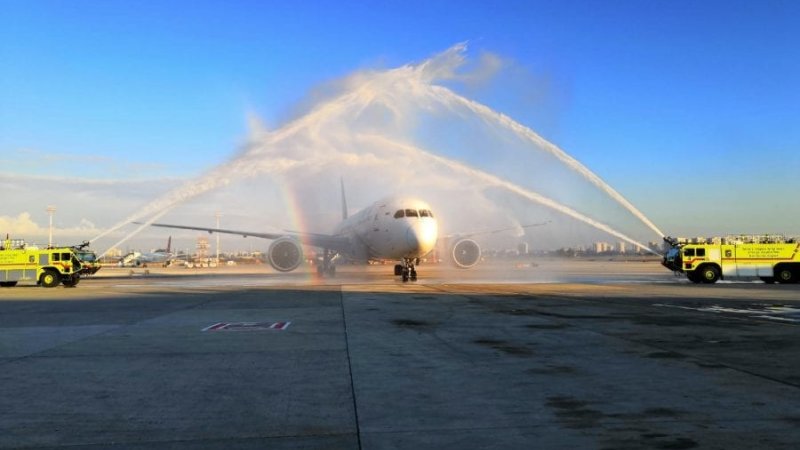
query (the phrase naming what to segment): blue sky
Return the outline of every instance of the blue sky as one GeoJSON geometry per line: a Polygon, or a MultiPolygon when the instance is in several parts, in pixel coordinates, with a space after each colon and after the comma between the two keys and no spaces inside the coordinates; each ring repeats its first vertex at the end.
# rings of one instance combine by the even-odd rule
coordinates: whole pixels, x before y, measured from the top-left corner
{"type": "MultiPolygon", "coordinates": [[[[253,110],[270,126],[278,126],[314,86],[364,68],[387,68],[421,60],[459,42],[468,41],[472,59],[487,51],[512,64],[494,83],[466,88],[466,94],[534,129],[586,164],[658,222],[684,234],[722,228],[745,215],[760,217],[742,219],[738,229],[800,233],[800,155],[800,3],[791,1],[607,1],[495,2],[205,1],[123,2],[119,1],[0,1],[0,175],[57,176],[66,166],[87,178],[140,179],[191,177],[228,158],[246,135],[246,114],[253,110]],[[688,217],[680,221],[669,218],[675,208],[688,217]],[[685,222],[705,220],[703,227],[685,222]]],[[[0,216],[14,216],[22,211],[0,210],[0,216]]]]}

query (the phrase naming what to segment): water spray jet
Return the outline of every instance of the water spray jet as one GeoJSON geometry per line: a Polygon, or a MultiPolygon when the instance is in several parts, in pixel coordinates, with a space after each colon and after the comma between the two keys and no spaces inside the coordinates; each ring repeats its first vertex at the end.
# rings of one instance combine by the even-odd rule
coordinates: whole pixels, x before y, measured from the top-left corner
{"type": "Polygon", "coordinates": [[[428,87],[434,95],[441,97],[443,102],[452,102],[467,108],[484,119],[498,124],[510,130],[553,155],[571,169],[575,171],[604,192],[639,219],[661,237],[665,234],[633,205],[619,193],[592,171],[554,144],[548,141],[529,128],[522,125],[505,115],[497,112],[486,106],[458,95],[444,87],[432,85],[428,87]]]}
{"type": "Polygon", "coordinates": [[[408,134],[409,118],[414,118],[414,108],[420,111],[434,111],[439,108],[462,114],[470,112],[486,123],[509,130],[522,139],[553,155],[568,168],[593,184],[659,235],[664,234],[628,201],[590,170],[556,146],[526,127],[484,105],[460,96],[446,88],[431,84],[438,79],[452,77],[455,69],[463,63],[464,44],[460,44],[417,65],[408,65],[384,71],[364,73],[341,94],[319,104],[308,113],[272,131],[260,129],[253,132],[246,148],[231,160],[157,199],[94,238],[95,241],[135,221],[150,217],[143,224],[114,246],[121,244],[179,204],[211,190],[230,184],[233,180],[265,174],[284,175],[293,170],[311,172],[342,166],[402,170],[396,159],[398,153],[432,162],[453,172],[504,190],[568,216],[650,252],[655,252],[624,234],[553,199],[501,177],[440,156],[414,145],[401,143],[408,134]],[[361,142],[374,143],[379,149],[358,153],[350,148],[361,142]],[[374,112],[373,106],[379,106],[389,116],[378,122],[368,120],[374,112]]]}
{"type": "Polygon", "coordinates": [[[585,223],[599,230],[607,233],[655,255],[661,255],[645,245],[606,225],[558,202],[533,191],[529,190],[485,172],[470,167],[462,163],[448,159],[410,145],[387,140],[381,136],[363,136],[382,145],[393,146],[397,149],[413,157],[420,156],[462,174],[498,187],[501,187],[522,197],[585,223]]]}

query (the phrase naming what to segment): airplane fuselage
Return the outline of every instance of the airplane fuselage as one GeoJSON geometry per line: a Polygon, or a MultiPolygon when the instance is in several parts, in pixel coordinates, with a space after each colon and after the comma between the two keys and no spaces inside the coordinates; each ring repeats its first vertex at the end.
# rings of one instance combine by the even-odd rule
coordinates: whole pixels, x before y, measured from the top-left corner
{"type": "Polygon", "coordinates": [[[429,205],[419,199],[404,197],[395,197],[379,201],[347,218],[335,228],[334,235],[348,238],[351,242],[352,252],[346,256],[358,260],[394,259],[392,260],[420,258],[432,251],[438,238],[438,225],[429,205]]]}
{"type": "MultiPolygon", "coordinates": [[[[376,202],[355,214],[345,218],[335,228],[332,234],[322,234],[302,232],[266,233],[182,225],[155,224],[151,226],[225,233],[264,238],[272,241],[266,253],[268,261],[277,271],[288,272],[299,267],[303,260],[302,246],[315,247],[323,251],[316,268],[319,274],[335,275],[335,260],[340,257],[353,261],[366,262],[373,260],[395,260],[399,262],[395,267],[395,275],[402,276],[403,281],[416,280],[415,265],[436,246],[438,235],[437,221],[428,204],[418,199],[407,197],[393,197],[376,202]]],[[[343,201],[343,217],[347,215],[343,201]]]]}

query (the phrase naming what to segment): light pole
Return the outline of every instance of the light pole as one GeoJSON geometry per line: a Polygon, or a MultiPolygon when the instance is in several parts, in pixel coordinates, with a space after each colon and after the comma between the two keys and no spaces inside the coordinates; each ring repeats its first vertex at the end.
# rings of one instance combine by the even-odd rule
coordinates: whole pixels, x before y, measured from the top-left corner
{"type": "Polygon", "coordinates": [[[49,205],[46,210],[48,212],[49,216],[49,234],[48,247],[52,247],[53,225],[53,215],[56,210],[55,206],[49,205]]]}
{"type": "MultiPolygon", "coordinates": [[[[218,268],[220,264],[220,257],[219,259],[220,251],[220,233],[218,232],[216,234],[216,264],[218,268]]],[[[215,213],[216,222],[216,226],[217,230],[219,230],[220,226],[220,219],[221,215],[220,211],[215,213]]]]}

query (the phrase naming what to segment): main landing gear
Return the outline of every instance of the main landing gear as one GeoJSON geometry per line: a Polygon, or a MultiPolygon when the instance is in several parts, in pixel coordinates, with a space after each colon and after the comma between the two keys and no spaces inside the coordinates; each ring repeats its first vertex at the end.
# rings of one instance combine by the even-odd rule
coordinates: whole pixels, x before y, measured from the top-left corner
{"type": "Polygon", "coordinates": [[[332,260],[337,254],[326,249],[321,263],[317,265],[317,271],[318,275],[323,276],[328,275],[326,276],[334,277],[336,272],[336,267],[332,260]]]}
{"type": "Polygon", "coordinates": [[[415,265],[419,263],[419,258],[403,258],[400,264],[395,265],[394,272],[395,276],[401,276],[403,282],[413,281],[417,281],[417,273],[415,269],[415,265]]]}

